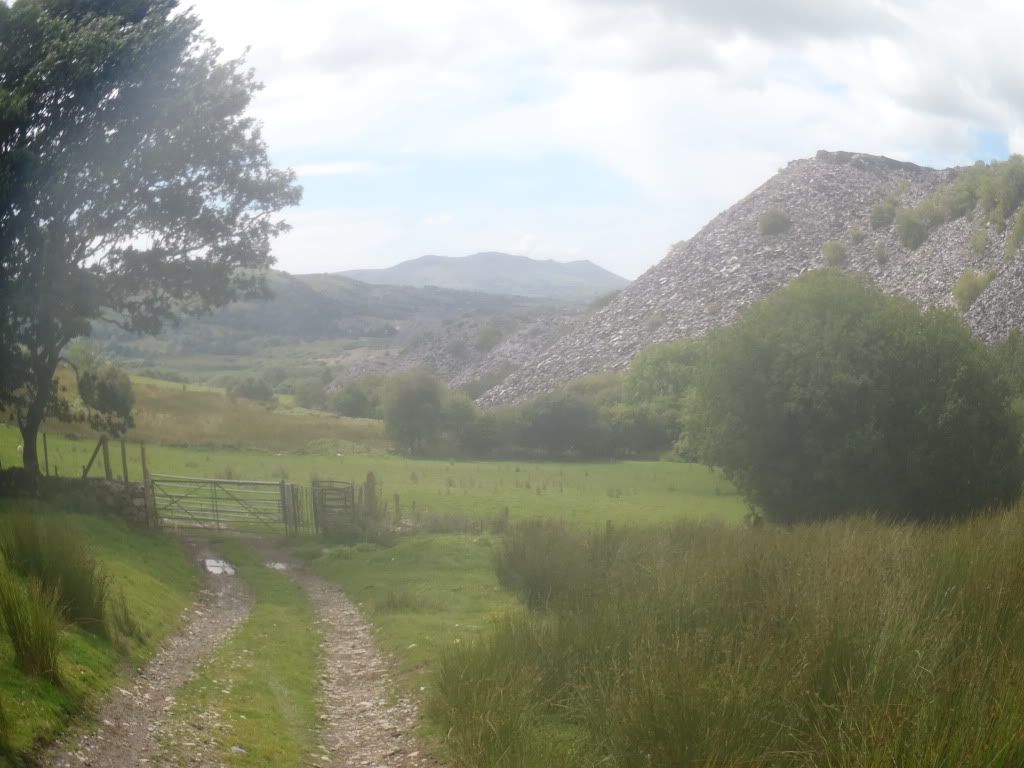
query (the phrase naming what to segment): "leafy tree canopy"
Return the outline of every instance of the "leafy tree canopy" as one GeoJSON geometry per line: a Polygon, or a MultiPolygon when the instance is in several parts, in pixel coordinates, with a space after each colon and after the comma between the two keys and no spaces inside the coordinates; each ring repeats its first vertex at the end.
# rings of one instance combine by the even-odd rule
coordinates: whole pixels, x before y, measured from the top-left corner
{"type": "Polygon", "coordinates": [[[712,332],[700,371],[688,427],[690,441],[704,462],[721,467],[747,498],[771,519],[788,522],[821,519],[853,512],[873,512],[897,518],[926,519],[951,517],[1015,501],[1021,488],[1020,426],[1010,406],[1009,391],[994,355],[950,311],[922,311],[909,300],[883,295],[866,277],[825,270],[807,274],[752,308],[736,324],[712,332]]]}
{"type": "Polygon", "coordinates": [[[176,12],[176,0],[17,0],[10,7],[0,2],[0,403],[15,411],[24,437],[26,468],[38,471],[34,442],[44,415],[61,411],[54,375],[63,347],[102,320],[136,333],[152,333],[183,315],[202,313],[237,298],[263,293],[263,270],[272,263],[270,243],[286,226],[275,213],[301,199],[292,173],[271,167],[259,124],[245,113],[257,84],[240,60],[223,60],[219,48],[199,31],[199,21],[192,11],[176,12]]]}

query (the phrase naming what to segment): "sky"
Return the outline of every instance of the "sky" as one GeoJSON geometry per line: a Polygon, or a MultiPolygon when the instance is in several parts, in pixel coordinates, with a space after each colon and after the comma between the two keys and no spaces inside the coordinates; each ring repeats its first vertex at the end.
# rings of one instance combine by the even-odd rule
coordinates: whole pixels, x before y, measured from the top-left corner
{"type": "Polygon", "coordinates": [[[673,243],[689,237],[716,214],[748,193],[790,161],[825,149],[869,152],[939,167],[1003,158],[1024,148],[1024,69],[1019,64],[1019,31],[1024,28],[1024,4],[1016,0],[612,0],[219,0],[196,0],[192,8],[228,56],[244,55],[264,85],[250,109],[262,121],[274,163],[294,168],[305,191],[303,204],[285,215],[293,229],[274,244],[280,268],[299,273],[387,266],[429,253],[456,256],[494,250],[563,261],[585,258],[632,279],[661,259],[673,243]]]}

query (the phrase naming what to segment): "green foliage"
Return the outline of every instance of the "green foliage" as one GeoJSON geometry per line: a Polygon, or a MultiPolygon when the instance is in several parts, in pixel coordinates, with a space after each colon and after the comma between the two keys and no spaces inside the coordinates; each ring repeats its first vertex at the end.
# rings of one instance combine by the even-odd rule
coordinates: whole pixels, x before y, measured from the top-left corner
{"type": "Polygon", "coordinates": [[[16,516],[0,528],[0,553],[10,569],[26,578],[38,581],[42,588],[55,595],[61,614],[69,621],[98,636],[108,637],[108,628],[105,621],[106,603],[109,590],[109,578],[85,542],[65,528],[52,522],[44,522],[29,516],[16,516]]]}
{"type": "Polygon", "coordinates": [[[915,250],[926,241],[929,233],[929,228],[926,220],[917,209],[900,209],[896,215],[896,233],[900,242],[904,247],[915,250]]]}
{"type": "Polygon", "coordinates": [[[425,711],[460,766],[534,768],[609,765],[643,768],[708,766],[877,768],[881,766],[989,765],[1011,768],[1024,760],[1024,695],[1016,682],[1024,679],[1024,514],[1019,510],[946,526],[893,525],[865,519],[783,529],[767,525],[756,529],[690,525],[597,533],[586,539],[565,534],[567,560],[578,565],[569,581],[572,601],[547,601],[544,615],[524,611],[492,624],[483,637],[454,646],[439,659],[425,711]]]}
{"type": "Polygon", "coordinates": [[[852,225],[849,229],[849,235],[851,243],[855,246],[860,245],[866,238],[866,234],[860,226],[856,225],[852,225]]]}
{"type": "Polygon", "coordinates": [[[968,269],[961,276],[953,286],[952,292],[961,313],[966,313],[971,306],[995,277],[995,273],[990,271],[983,273],[968,269]]]}
{"type": "Polygon", "coordinates": [[[81,372],[78,380],[79,394],[83,402],[91,411],[89,419],[93,428],[104,431],[113,436],[123,434],[133,423],[132,413],[135,403],[135,398],[131,381],[127,374],[113,365],[105,365],[97,369],[90,369],[81,372]]]}
{"type": "Polygon", "coordinates": [[[879,266],[885,266],[889,261],[889,253],[884,243],[878,243],[875,249],[874,254],[876,262],[879,266]]]}
{"type": "Polygon", "coordinates": [[[849,257],[847,246],[842,241],[830,240],[823,245],[823,254],[825,265],[832,268],[842,268],[847,264],[849,257]]]}
{"type": "Polygon", "coordinates": [[[46,0],[19,0],[6,8],[0,30],[0,168],[0,248],[4,267],[0,275],[0,403],[13,411],[24,435],[26,469],[37,473],[36,437],[44,416],[66,417],[69,409],[54,380],[61,352],[72,339],[90,334],[93,321],[109,320],[128,332],[153,334],[178,316],[198,314],[242,296],[265,295],[263,270],[271,264],[270,243],[286,227],[274,214],[301,198],[292,172],[272,168],[259,124],[245,113],[258,84],[240,59],[223,57],[213,42],[199,31],[199,19],[191,9],[179,13],[174,2],[57,4],[46,0]]]}
{"type": "Polygon", "coordinates": [[[502,341],[504,334],[501,328],[492,323],[482,328],[478,334],[474,346],[478,353],[485,353],[490,351],[502,341]]]}
{"type": "Polygon", "coordinates": [[[780,208],[774,207],[766,210],[761,214],[758,220],[758,229],[761,235],[770,236],[782,234],[789,231],[792,227],[792,222],[788,215],[780,208]]]}
{"type": "Polygon", "coordinates": [[[868,511],[896,518],[933,519],[953,517],[1012,502],[1019,495],[1021,482],[1020,426],[1010,407],[1009,392],[990,353],[951,312],[921,310],[909,300],[883,295],[866,277],[825,270],[805,274],[774,296],[751,307],[735,325],[711,332],[688,425],[691,444],[706,463],[723,468],[743,495],[772,519],[791,522],[868,511]]]}
{"type": "MultiPolygon", "coordinates": [[[[937,190],[914,208],[901,210],[896,215],[896,230],[901,243],[909,249],[916,249],[926,241],[931,232],[941,225],[968,216],[980,206],[990,222],[1002,230],[1024,200],[1024,157],[1015,154],[1009,160],[988,165],[980,162],[960,173],[952,183],[937,190]]],[[[1024,222],[1014,249],[1008,249],[1008,253],[1015,252],[1024,236],[1024,222]]],[[[983,249],[987,243],[972,239],[972,249],[983,249]]]]}
{"type": "Polygon", "coordinates": [[[1005,255],[1007,260],[1013,258],[1019,251],[1024,241],[1024,209],[1021,209],[1014,219],[1014,223],[1007,243],[1005,255]]]}
{"type": "Polygon", "coordinates": [[[1024,396],[1024,335],[1014,328],[1005,338],[994,344],[991,348],[1000,370],[1002,377],[1015,397],[1024,396]]]}
{"type": "Polygon", "coordinates": [[[231,382],[226,388],[226,394],[233,398],[242,398],[259,402],[271,402],[274,397],[274,392],[270,383],[263,378],[251,377],[246,377],[231,382]]]}
{"type": "Polygon", "coordinates": [[[878,230],[892,225],[896,217],[898,206],[894,200],[890,199],[886,200],[873,206],[870,211],[870,225],[873,230],[878,230]]]}
{"type": "Polygon", "coordinates": [[[973,231],[971,237],[969,245],[972,254],[978,257],[984,256],[990,240],[988,230],[984,227],[979,227],[973,231]]]}
{"type": "Polygon", "coordinates": [[[22,585],[10,570],[0,565],[0,618],[13,647],[16,664],[25,674],[44,678],[59,686],[61,679],[59,665],[59,651],[61,627],[59,605],[59,595],[56,588],[44,586],[37,578],[29,578],[27,585],[22,585]]]}
{"type": "Polygon", "coordinates": [[[4,706],[2,697],[0,697],[0,758],[7,758],[12,756],[13,752],[11,734],[11,729],[6,710],[4,706]]]}
{"type": "Polygon", "coordinates": [[[410,455],[423,455],[440,439],[443,426],[443,404],[446,391],[436,378],[424,370],[416,370],[393,377],[387,386],[384,402],[385,432],[400,452],[410,455]]]}

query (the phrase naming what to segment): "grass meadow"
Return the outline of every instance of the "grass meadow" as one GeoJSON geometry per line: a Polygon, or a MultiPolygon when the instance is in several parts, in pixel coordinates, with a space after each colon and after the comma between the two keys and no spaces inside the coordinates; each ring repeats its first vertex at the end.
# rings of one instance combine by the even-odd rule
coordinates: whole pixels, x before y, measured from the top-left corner
{"type": "MultiPolygon", "coordinates": [[[[403,517],[429,519],[440,529],[455,527],[458,520],[493,521],[507,506],[511,518],[543,516],[586,527],[603,525],[607,522],[649,524],[686,519],[704,519],[739,522],[747,510],[742,500],[719,474],[698,465],[664,462],[561,463],[412,460],[382,452],[351,452],[351,445],[339,445],[340,452],[283,452],[172,446],[147,443],[147,458],[151,472],[189,476],[273,480],[306,483],[312,478],[362,481],[371,470],[382,483],[383,495],[393,512],[395,493],[399,494],[403,517]]],[[[77,438],[51,432],[48,436],[50,466],[64,476],[82,470],[95,446],[95,438],[77,438]]],[[[0,462],[5,467],[20,464],[20,433],[12,426],[0,426],[0,462]]],[[[138,447],[129,444],[129,479],[141,480],[138,447]]],[[[121,476],[119,449],[111,444],[115,478],[121,476]]],[[[102,476],[102,469],[94,464],[91,475],[102,476]]]]}
{"type": "MultiPolygon", "coordinates": [[[[102,631],[70,610],[72,597],[63,583],[50,588],[37,579],[26,579],[15,571],[13,564],[0,566],[4,590],[31,596],[34,589],[58,595],[48,619],[46,601],[32,600],[24,605],[35,613],[35,626],[20,632],[38,650],[53,640],[57,663],[38,670],[24,664],[20,658],[9,613],[0,620],[5,626],[0,633],[0,705],[4,711],[8,747],[14,756],[27,754],[38,743],[48,740],[64,729],[72,718],[98,701],[131,668],[137,667],[155,650],[160,640],[177,627],[182,612],[191,601],[198,586],[197,572],[174,539],[137,530],[123,523],[91,514],[67,511],[81,506],[73,500],[63,503],[0,499],[0,537],[7,537],[17,522],[28,516],[46,526],[51,525],[70,534],[78,544],[82,560],[94,559],[102,571],[107,600],[108,631],[102,631]],[[52,621],[52,631],[44,625],[52,621]]],[[[64,548],[42,568],[41,577],[58,566],[70,573],[65,563],[55,562],[58,554],[63,561],[73,554],[64,548]]],[[[2,762],[4,734],[0,733],[0,766],[2,762]]],[[[51,548],[44,540],[43,551],[51,548]]]]}

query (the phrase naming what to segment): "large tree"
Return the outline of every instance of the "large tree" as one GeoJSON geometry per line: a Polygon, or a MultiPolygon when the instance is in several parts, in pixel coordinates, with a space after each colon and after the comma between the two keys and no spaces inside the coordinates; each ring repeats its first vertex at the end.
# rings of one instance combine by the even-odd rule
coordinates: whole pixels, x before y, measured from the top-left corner
{"type": "Polygon", "coordinates": [[[789,522],[816,520],[856,512],[872,512],[895,518],[920,520],[948,518],[1014,502],[1022,490],[1021,429],[994,354],[975,338],[952,311],[923,311],[909,300],[885,295],[866,277],[824,269],[803,276],[773,296],[749,308],[737,323],[709,334],[706,351],[698,367],[696,391],[687,426],[689,439],[703,461],[722,468],[751,502],[774,520],[789,522]]]}
{"type": "Polygon", "coordinates": [[[216,45],[201,33],[195,14],[176,10],[176,0],[17,0],[9,6],[0,1],[0,403],[15,413],[23,436],[25,468],[37,472],[36,437],[45,414],[65,411],[54,380],[61,353],[70,340],[89,333],[92,322],[106,321],[136,333],[156,333],[167,322],[264,291],[263,272],[272,262],[270,241],[287,227],[275,214],[301,198],[292,172],[272,168],[258,122],[245,113],[258,84],[241,60],[226,60],[216,45]]]}

